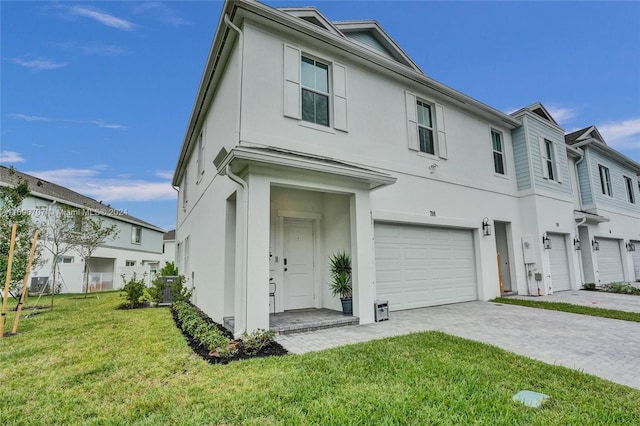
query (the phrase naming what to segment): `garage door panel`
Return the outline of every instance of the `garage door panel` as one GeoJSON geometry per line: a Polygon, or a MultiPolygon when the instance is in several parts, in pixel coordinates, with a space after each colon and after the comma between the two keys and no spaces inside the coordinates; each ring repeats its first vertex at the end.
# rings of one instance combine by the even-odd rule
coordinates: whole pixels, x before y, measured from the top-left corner
{"type": "Polygon", "coordinates": [[[632,254],[633,263],[635,275],[635,279],[636,281],[640,281],[640,241],[632,241],[632,242],[635,246],[635,250],[632,254]]]}
{"type": "Polygon", "coordinates": [[[549,256],[551,275],[551,285],[554,292],[558,291],[571,290],[571,283],[565,235],[561,234],[555,234],[549,233],[548,236],[551,241],[552,247],[549,251],[549,256]]]}
{"type": "Polygon", "coordinates": [[[471,231],[463,230],[394,224],[385,224],[375,223],[377,298],[389,301],[390,310],[407,309],[473,300],[477,300],[476,287],[475,256],[473,248],[473,237],[471,231]]]}
{"type": "Polygon", "coordinates": [[[596,238],[599,244],[599,249],[596,253],[600,284],[606,284],[614,282],[620,282],[624,281],[624,276],[623,267],[620,249],[619,240],[606,238],[596,238]]]}

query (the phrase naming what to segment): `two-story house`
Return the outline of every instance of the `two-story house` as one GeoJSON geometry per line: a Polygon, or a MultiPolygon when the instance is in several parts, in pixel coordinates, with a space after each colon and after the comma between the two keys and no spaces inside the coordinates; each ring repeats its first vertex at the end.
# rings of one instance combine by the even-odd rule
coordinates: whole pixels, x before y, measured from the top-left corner
{"type": "Polygon", "coordinates": [[[581,260],[583,272],[583,281],[604,284],[615,282],[627,282],[640,280],[640,193],[638,183],[640,172],[640,164],[609,147],[595,126],[591,126],[567,134],[565,138],[569,150],[575,151],[570,160],[570,170],[577,189],[574,207],[581,249],[581,260]]]}
{"type": "MultiPolygon", "coordinates": [[[[108,290],[122,287],[122,274],[129,275],[133,272],[140,273],[158,271],[168,259],[173,260],[173,254],[163,255],[163,230],[151,224],[130,215],[125,211],[114,208],[64,187],[52,183],[38,177],[0,166],[0,185],[5,186],[15,185],[20,178],[28,183],[31,193],[23,202],[21,208],[31,213],[34,221],[42,225],[55,216],[61,206],[83,209],[102,219],[105,226],[115,225],[118,233],[116,238],[101,245],[90,259],[89,269],[90,273],[89,281],[90,291],[108,290]]],[[[85,267],[84,262],[77,252],[71,250],[58,259],[60,275],[56,278],[56,282],[61,283],[60,292],[79,293],[85,291],[83,274],[85,267]]],[[[52,254],[46,247],[52,244],[46,233],[41,233],[39,244],[43,246],[42,252],[44,265],[31,273],[31,290],[36,291],[52,279],[52,254]]]]}
{"type": "MultiPolygon", "coordinates": [[[[620,200],[579,207],[576,167],[609,167],[614,195],[639,172],[638,165],[602,144],[592,148],[586,144],[565,145],[565,132],[539,102],[507,115],[428,77],[374,20],[331,22],[314,8],[273,8],[254,1],[225,2],[179,155],[172,183],[179,191],[176,237],[178,265],[194,290],[192,301],[218,322],[233,317],[234,333],[269,327],[269,313],[312,308],[340,309],[340,301],[329,292],[329,256],[344,249],[351,254],[353,271],[353,312],[363,324],[374,321],[374,300],[386,300],[391,311],[473,300],[486,300],[504,293],[538,295],[578,288],[590,276],[582,270],[589,240],[599,241],[603,253],[608,239],[615,237],[621,254],[626,241],[639,234],[636,198],[622,206],[620,200]],[[597,226],[604,208],[611,210],[610,223],[620,223],[612,234],[597,226]]],[[[625,279],[632,276],[630,256],[621,260],[625,279]]],[[[580,186],[583,205],[587,191],[580,186]]]]}
{"type": "MultiPolygon", "coordinates": [[[[542,228],[521,219],[522,204],[511,133],[522,124],[518,117],[509,116],[428,77],[374,21],[330,22],[314,8],[275,9],[256,2],[238,1],[225,3],[172,181],[180,190],[176,235],[178,264],[195,289],[193,301],[217,321],[230,316],[235,317],[235,332],[269,327],[269,278],[277,283],[274,311],[324,307],[339,310],[339,301],[328,292],[328,257],[344,248],[353,256],[353,311],[363,324],[374,320],[373,300],[386,299],[393,310],[496,297],[502,289],[527,293],[526,284],[519,284],[527,273],[523,258],[521,235],[529,233],[538,251],[542,228]]],[[[554,143],[562,142],[562,132],[553,136],[554,143]]],[[[559,149],[566,168],[567,154],[559,149]]]]}

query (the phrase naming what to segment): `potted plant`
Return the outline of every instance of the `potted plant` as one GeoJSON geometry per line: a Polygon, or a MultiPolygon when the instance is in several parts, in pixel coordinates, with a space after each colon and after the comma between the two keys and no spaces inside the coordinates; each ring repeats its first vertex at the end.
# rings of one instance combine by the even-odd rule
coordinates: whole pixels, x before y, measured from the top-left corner
{"type": "Polygon", "coordinates": [[[330,272],[332,281],[330,287],[331,290],[334,296],[339,296],[341,300],[344,315],[352,315],[352,272],[350,255],[343,251],[341,251],[330,257],[330,272]]]}

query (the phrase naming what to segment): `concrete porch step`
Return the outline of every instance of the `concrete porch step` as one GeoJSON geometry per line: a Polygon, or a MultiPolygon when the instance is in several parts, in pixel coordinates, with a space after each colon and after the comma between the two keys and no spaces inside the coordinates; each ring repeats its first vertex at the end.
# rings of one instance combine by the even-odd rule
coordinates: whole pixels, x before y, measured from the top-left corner
{"type": "MultiPolygon", "coordinates": [[[[342,312],[326,309],[301,309],[276,313],[270,315],[270,329],[275,331],[278,334],[286,334],[304,332],[336,327],[355,325],[359,325],[359,318],[354,316],[344,316],[342,312]]],[[[235,321],[234,317],[225,317],[223,320],[223,326],[233,333],[234,331],[235,321]]]]}

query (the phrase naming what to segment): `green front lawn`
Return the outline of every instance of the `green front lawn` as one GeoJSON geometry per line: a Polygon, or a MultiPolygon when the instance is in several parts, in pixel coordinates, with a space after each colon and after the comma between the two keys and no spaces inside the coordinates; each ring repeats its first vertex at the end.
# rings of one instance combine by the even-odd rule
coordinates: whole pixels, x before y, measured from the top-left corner
{"type": "Polygon", "coordinates": [[[607,318],[623,320],[627,321],[640,322],[640,313],[600,308],[596,307],[584,306],[561,302],[536,301],[505,297],[501,297],[490,300],[492,302],[524,306],[543,309],[559,311],[607,318]]]}
{"type": "MultiPolygon", "coordinates": [[[[358,344],[300,356],[292,355],[235,362],[227,365],[211,365],[194,355],[174,325],[168,309],[115,310],[122,301],[116,293],[104,293],[86,300],[72,295],[59,297],[54,312],[42,313],[21,322],[20,335],[0,340],[0,424],[149,424],[191,425],[352,424],[482,424],[493,425],[640,424],[640,391],[619,385],[575,371],[534,361],[490,346],[434,332],[421,333],[358,344]],[[539,409],[528,408],[512,401],[512,396],[523,388],[552,395],[553,401],[539,409]]],[[[14,320],[11,312],[8,325],[14,320]]]]}

